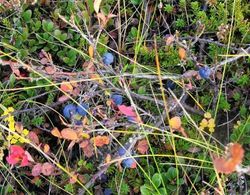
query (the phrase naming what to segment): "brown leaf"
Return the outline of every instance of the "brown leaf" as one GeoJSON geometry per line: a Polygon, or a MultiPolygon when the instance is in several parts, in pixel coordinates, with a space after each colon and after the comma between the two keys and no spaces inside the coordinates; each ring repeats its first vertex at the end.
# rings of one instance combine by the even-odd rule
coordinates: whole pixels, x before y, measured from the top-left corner
{"type": "Polygon", "coordinates": [[[93,138],[94,145],[98,147],[102,147],[102,146],[110,144],[109,143],[109,137],[107,136],[102,136],[98,135],[98,136],[93,138]]]}
{"type": "Polygon", "coordinates": [[[142,139],[144,140],[141,140],[138,142],[137,149],[140,154],[145,154],[147,151],[149,147],[148,143],[146,139],[142,139]]]}
{"type": "Polygon", "coordinates": [[[61,133],[62,138],[75,141],[78,140],[78,136],[76,132],[70,128],[66,128],[62,130],[61,133]]]}
{"type": "Polygon", "coordinates": [[[89,158],[89,157],[93,156],[94,152],[93,151],[94,149],[92,145],[89,140],[85,140],[83,141],[79,144],[80,148],[82,148],[83,151],[85,156],[89,158]]]}
{"type": "Polygon", "coordinates": [[[21,134],[23,130],[23,124],[20,122],[16,122],[15,124],[15,128],[18,133],[21,134]]]}
{"type": "Polygon", "coordinates": [[[40,142],[38,137],[36,133],[32,131],[30,131],[28,135],[28,139],[33,143],[37,145],[39,145],[40,142]]]}
{"type": "Polygon", "coordinates": [[[52,135],[59,138],[62,138],[62,136],[60,132],[57,127],[54,127],[51,132],[52,135]]]}
{"type": "Polygon", "coordinates": [[[53,75],[56,71],[56,69],[52,66],[47,66],[46,68],[45,66],[45,70],[49,75],[53,75]]]}
{"type": "Polygon", "coordinates": [[[52,175],[53,171],[54,173],[54,168],[53,164],[52,164],[48,162],[44,163],[42,166],[42,170],[41,171],[43,175],[47,176],[52,175]]]}

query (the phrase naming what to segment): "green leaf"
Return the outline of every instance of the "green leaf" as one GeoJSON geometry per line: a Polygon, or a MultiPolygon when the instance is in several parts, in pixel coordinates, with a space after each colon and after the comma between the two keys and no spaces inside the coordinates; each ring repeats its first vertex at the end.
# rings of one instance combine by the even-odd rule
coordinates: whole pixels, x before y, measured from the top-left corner
{"type": "Polygon", "coordinates": [[[142,1],[143,0],[131,0],[131,3],[135,5],[139,5],[142,1]]]}
{"type": "Polygon", "coordinates": [[[152,192],[150,188],[147,187],[149,186],[144,185],[140,187],[140,191],[142,195],[152,195],[152,192]]]}
{"type": "Polygon", "coordinates": [[[152,178],[152,181],[156,187],[159,187],[161,184],[161,177],[159,173],[155,173],[152,178]]]}
{"type": "Polygon", "coordinates": [[[167,195],[168,194],[165,188],[160,188],[159,191],[161,195],[167,195]]]}
{"type": "Polygon", "coordinates": [[[12,73],[9,78],[9,87],[12,88],[14,87],[14,84],[16,80],[16,76],[12,73]]]}
{"type": "Polygon", "coordinates": [[[32,15],[32,11],[31,10],[27,10],[22,14],[22,18],[26,21],[24,22],[29,22],[31,18],[32,15]]]}
{"type": "Polygon", "coordinates": [[[46,31],[51,32],[53,30],[54,26],[53,22],[44,20],[42,22],[43,30],[46,31]]]}

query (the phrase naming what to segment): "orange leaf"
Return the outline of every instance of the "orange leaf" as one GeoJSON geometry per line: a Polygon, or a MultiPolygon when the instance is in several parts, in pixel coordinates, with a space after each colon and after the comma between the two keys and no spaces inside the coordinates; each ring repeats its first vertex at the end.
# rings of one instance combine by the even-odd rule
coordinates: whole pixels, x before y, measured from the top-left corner
{"type": "Polygon", "coordinates": [[[185,60],[186,58],[186,50],[184,48],[180,47],[178,52],[179,56],[179,57],[181,60],[185,60]]]}
{"type": "Polygon", "coordinates": [[[226,156],[224,157],[213,157],[213,162],[214,166],[218,172],[226,174],[229,174],[235,171],[237,165],[241,164],[244,156],[244,150],[241,145],[237,143],[232,143],[234,144],[230,144],[228,149],[226,152],[226,156]]]}
{"type": "Polygon", "coordinates": [[[52,135],[59,138],[62,138],[62,136],[60,132],[57,127],[54,127],[51,132],[52,135]]]}
{"type": "Polygon", "coordinates": [[[93,58],[94,54],[94,48],[91,44],[88,49],[89,54],[90,58],[93,58]]]}
{"type": "Polygon", "coordinates": [[[45,144],[43,148],[43,151],[46,153],[48,153],[50,149],[50,146],[47,144],[45,144]]]}
{"type": "Polygon", "coordinates": [[[62,82],[60,87],[62,91],[63,90],[65,92],[72,92],[73,91],[73,87],[70,83],[66,82],[62,82]]]}
{"type": "Polygon", "coordinates": [[[147,152],[148,148],[149,148],[148,143],[146,139],[139,141],[137,147],[137,151],[138,149],[139,153],[144,154],[147,152]]]}
{"type": "Polygon", "coordinates": [[[78,135],[77,135],[76,131],[75,131],[70,128],[66,128],[62,130],[61,133],[62,138],[75,141],[76,140],[78,139],[78,135]]]}
{"type": "Polygon", "coordinates": [[[94,144],[94,145],[98,147],[102,147],[104,145],[108,145],[109,143],[109,137],[107,136],[102,136],[98,135],[98,136],[93,138],[94,144]]]}
{"type": "Polygon", "coordinates": [[[180,117],[174,116],[176,117],[171,118],[169,121],[170,128],[175,129],[180,129],[181,127],[181,121],[180,117]]]}

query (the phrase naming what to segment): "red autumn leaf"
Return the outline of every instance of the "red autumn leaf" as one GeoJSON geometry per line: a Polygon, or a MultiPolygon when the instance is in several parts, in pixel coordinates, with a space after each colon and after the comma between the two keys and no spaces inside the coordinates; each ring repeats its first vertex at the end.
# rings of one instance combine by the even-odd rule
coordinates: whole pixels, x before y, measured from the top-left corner
{"type": "Polygon", "coordinates": [[[84,153],[84,154],[86,157],[90,157],[93,156],[94,152],[93,154],[93,147],[89,140],[85,140],[83,141],[79,144],[79,145],[82,149],[84,153]]]}
{"type": "Polygon", "coordinates": [[[62,82],[60,87],[62,91],[63,90],[65,92],[69,92],[69,93],[73,91],[73,86],[68,82],[62,82]]]}
{"type": "Polygon", "coordinates": [[[37,145],[39,145],[40,142],[38,137],[36,133],[32,131],[30,131],[28,135],[28,139],[33,143],[37,145]]]}
{"type": "Polygon", "coordinates": [[[61,133],[62,138],[75,141],[78,140],[78,136],[76,131],[75,131],[70,128],[66,128],[62,130],[61,133]]]}
{"type": "Polygon", "coordinates": [[[147,151],[149,147],[148,143],[146,139],[139,141],[137,147],[138,152],[142,154],[145,154],[147,151]]]}
{"type": "Polygon", "coordinates": [[[213,158],[213,162],[214,166],[218,172],[222,173],[229,174],[235,171],[237,165],[241,164],[244,156],[244,150],[241,145],[237,143],[234,143],[229,145],[228,151],[226,151],[226,156],[224,157],[215,157],[213,158]]]}
{"type": "Polygon", "coordinates": [[[53,164],[52,164],[48,162],[44,163],[42,166],[42,170],[41,171],[43,175],[47,176],[51,175],[54,171],[54,167],[53,164]]]}
{"type": "Polygon", "coordinates": [[[26,154],[24,149],[20,146],[15,145],[11,145],[10,148],[10,153],[8,157],[6,157],[7,162],[12,165],[15,165],[20,163],[20,167],[27,166],[29,165],[28,158],[27,154],[26,154]]]}
{"type": "Polygon", "coordinates": [[[118,108],[121,113],[127,116],[134,117],[136,117],[137,116],[132,107],[131,106],[119,105],[118,108]]]}
{"type": "Polygon", "coordinates": [[[42,164],[40,163],[36,164],[32,169],[32,176],[34,176],[35,177],[40,175],[42,171],[42,164]]]}
{"type": "Polygon", "coordinates": [[[98,136],[93,138],[94,145],[98,147],[102,147],[102,146],[110,144],[109,143],[109,137],[107,136],[102,136],[98,135],[98,136]]]}
{"type": "Polygon", "coordinates": [[[54,127],[51,132],[52,135],[59,138],[62,138],[62,136],[60,132],[57,127],[54,127]]]}

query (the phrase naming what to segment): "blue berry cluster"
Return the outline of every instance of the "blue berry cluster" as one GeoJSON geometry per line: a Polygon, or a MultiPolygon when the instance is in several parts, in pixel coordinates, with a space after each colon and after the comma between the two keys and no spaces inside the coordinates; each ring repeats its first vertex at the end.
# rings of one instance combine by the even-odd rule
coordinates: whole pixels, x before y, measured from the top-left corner
{"type": "MultiPolygon", "coordinates": [[[[125,168],[134,168],[136,167],[136,163],[135,159],[131,158],[126,158],[128,159],[124,159],[122,162],[122,166],[125,168]]],[[[118,150],[119,157],[120,156],[124,156],[126,153],[126,151],[129,147],[129,145],[125,145],[124,147],[120,147],[118,150]]]]}
{"type": "Polygon", "coordinates": [[[208,79],[209,78],[211,74],[211,70],[208,66],[204,66],[204,67],[199,68],[199,75],[202,77],[200,78],[208,79]]]}
{"type": "Polygon", "coordinates": [[[88,110],[89,107],[88,104],[74,105],[76,104],[69,104],[65,106],[63,110],[63,116],[68,119],[73,120],[75,121],[76,125],[80,125],[82,124],[81,119],[82,117],[86,116],[87,112],[85,111],[88,110]]]}

